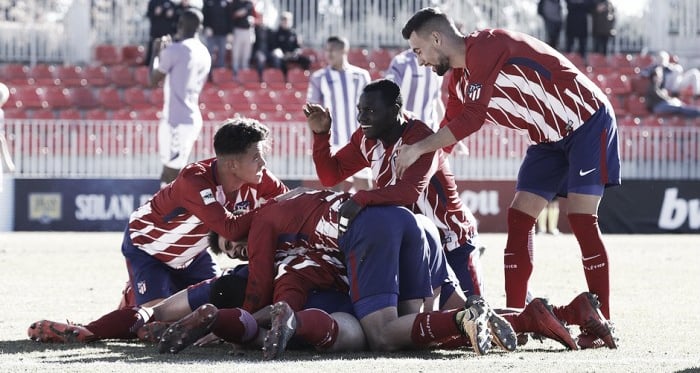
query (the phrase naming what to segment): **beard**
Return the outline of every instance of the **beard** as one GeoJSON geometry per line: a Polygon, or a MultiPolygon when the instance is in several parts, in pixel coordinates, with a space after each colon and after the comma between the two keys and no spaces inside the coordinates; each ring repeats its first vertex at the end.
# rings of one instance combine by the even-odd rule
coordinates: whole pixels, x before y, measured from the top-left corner
{"type": "Polygon", "coordinates": [[[436,74],[440,76],[444,76],[451,67],[449,63],[449,59],[445,56],[440,56],[439,60],[437,65],[435,65],[435,70],[436,74]]]}

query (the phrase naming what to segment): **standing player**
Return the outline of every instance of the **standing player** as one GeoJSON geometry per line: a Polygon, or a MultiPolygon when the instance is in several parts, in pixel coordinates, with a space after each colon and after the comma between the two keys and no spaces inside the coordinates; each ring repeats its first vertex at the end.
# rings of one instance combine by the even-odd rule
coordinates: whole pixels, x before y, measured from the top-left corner
{"type": "MultiPolygon", "coordinates": [[[[466,295],[481,294],[482,280],[472,240],[476,234],[476,222],[474,216],[462,203],[457,192],[456,184],[447,159],[441,150],[431,152],[422,156],[407,169],[402,178],[396,176],[394,160],[396,156],[396,149],[403,144],[412,144],[432,134],[432,130],[419,120],[409,118],[402,113],[402,98],[398,86],[387,78],[367,84],[359,100],[357,119],[361,126],[352,135],[350,142],[332,155],[329,140],[332,117],[331,112],[317,105],[307,104],[304,109],[310,129],[314,133],[313,158],[317,173],[323,185],[330,186],[335,185],[358,170],[367,167],[371,168],[377,188],[369,191],[359,191],[346,204],[342,214],[350,219],[362,208],[373,205],[393,205],[408,206],[412,211],[428,216],[440,230],[445,255],[450,266],[455,272],[466,295]]],[[[445,293],[442,301],[451,294],[445,293]]]]}
{"type": "MultiPolygon", "coordinates": [[[[589,290],[600,299],[602,313],[608,319],[610,315],[609,261],[598,225],[597,208],[605,188],[620,184],[620,163],[616,121],[612,107],[601,90],[563,56],[546,44],[530,36],[501,29],[487,29],[463,36],[449,18],[437,8],[426,8],[417,12],[404,26],[402,33],[422,64],[431,66],[441,76],[452,69],[446,115],[438,132],[415,144],[401,146],[397,160],[399,177],[423,154],[448,146],[480,129],[487,122],[527,132],[534,145],[530,146],[519,172],[515,197],[508,211],[508,237],[504,255],[505,283],[508,307],[522,308],[525,303],[529,280],[532,270],[532,236],[536,217],[555,195],[568,196],[568,220],[581,248],[583,267],[589,290]]],[[[579,342],[582,347],[592,347],[601,334],[591,334],[595,330],[584,330],[579,342]]],[[[612,339],[606,339],[605,344],[611,348],[617,347],[612,339]]]]}
{"type": "Polygon", "coordinates": [[[426,124],[434,131],[438,130],[440,121],[444,114],[445,109],[442,97],[442,91],[443,77],[434,73],[431,68],[419,64],[416,54],[409,49],[394,56],[386,73],[385,77],[399,85],[404,103],[404,110],[411,112],[420,120],[426,124]]]}
{"type": "Polygon", "coordinates": [[[174,180],[179,172],[187,163],[195,141],[199,135],[203,122],[199,106],[199,96],[211,68],[211,55],[198,36],[203,20],[202,12],[193,8],[188,8],[183,11],[179,18],[174,42],[169,35],[154,40],[153,55],[150,65],[150,82],[153,87],[164,80],[164,98],[163,115],[158,128],[158,138],[159,152],[163,166],[161,177],[161,187],[174,180]]]}
{"type": "MultiPolygon", "coordinates": [[[[217,131],[214,137],[214,148],[217,157],[193,163],[184,168],[176,180],[157,192],[152,199],[132,213],[122,244],[122,251],[126,260],[130,283],[134,288],[135,305],[150,307],[180,290],[218,275],[219,270],[208,252],[208,234],[210,229],[231,240],[237,232],[234,214],[243,213],[258,207],[261,203],[287,191],[285,185],[266,170],[263,150],[268,140],[269,130],[253,119],[235,119],[224,123],[217,131]]],[[[127,307],[108,314],[84,327],[43,320],[32,325],[29,330],[30,338],[42,341],[62,340],[67,334],[72,340],[85,341],[97,338],[127,338],[133,335],[123,328],[124,323],[134,318],[133,309],[127,307]]],[[[190,304],[200,305],[206,302],[208,295],[194,292],[187,295],[190,304]]]]}
{"type": "MultiPolygon", "coordinates": [[[[355,65],[351,65],[348,61],[349,43],[345,37],[331,36],[326,40],[325,54],[328,65],[324,68],[316,71],[311,75],[307,95],[307,102],[320,105],[329,109],[334,121],[330,140],[334,148],[339,148],[348,143],[353,132],[357,129],[356,118],[357,114],[356,105],[363,88],[371,79],[368,71],[355,65]]],[[[355,191],[371,189],[371,175],[370,170],[362,170],[353,176],[353,186],[355,191]]]]}

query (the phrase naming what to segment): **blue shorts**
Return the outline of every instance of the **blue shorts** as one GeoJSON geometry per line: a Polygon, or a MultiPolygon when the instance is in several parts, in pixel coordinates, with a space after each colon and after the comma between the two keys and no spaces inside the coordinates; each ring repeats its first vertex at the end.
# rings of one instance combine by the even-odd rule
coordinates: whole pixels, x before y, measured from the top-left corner
{"type": "Polygon", "coordinates": [[[452,268],[448,266],[441,240],[439,231],[433,222],[425,216],[417,213],[415,216],[418,221],[423,227],[429,248],[429,256],[431,283],[432,288],[436,289],[446,284],[451,284],[454,286],[459,282],[452,268]]]}
{"type": "Polygon", "coordinates": [[[209,253],[205,251],[196,256],[190,265],[182,269],[174,269],[143,251],[134,245],[131,239],[128,227],[125,232],[122,244],[122,252],[125,257],[130,281],[134,291],[136,304],[140,305],[156,299],[164,299],[187,287],[212,278],[218,275],[218,268],[209,253]]]}
{"type": "Polygon", "coordinates": [[[350,286],[350,295],[353,302],[356,316],[360,319],[371,313],[384,308],[397,306],[400,294],[402,299],[414,299],[432,296],[432,287],[430,273],[430,250],[425,231],[412,212],[402,207],[394,206],[368,206],[359,213],[346,232],[339,240],[339,245],[345,256],[350,286]]]}
{"type": "Polygon", "coordinates": [[[519,172],[516,190],[537,194],[550,201],[557,195],[566,197],[568,192],[602,196],[604,188],[621,184],[620,160],[616,119],[606,107],[602,107],[580,127],[568,136],[557,142],[536,144],[529,147],[519,172]]]}

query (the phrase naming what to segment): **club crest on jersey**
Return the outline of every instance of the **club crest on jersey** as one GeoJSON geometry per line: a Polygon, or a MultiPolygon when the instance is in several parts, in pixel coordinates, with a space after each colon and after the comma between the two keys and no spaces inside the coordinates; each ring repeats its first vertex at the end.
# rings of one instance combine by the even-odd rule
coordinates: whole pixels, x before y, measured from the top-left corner
{"type": "Polygon", "coordinates": [[[250,208],[250,202],[248,201],[242,201],[237,203],[236,203],[233,208],[233,212],[236,214],[248,212],[250,208]]]}
{"type": "Polygon", "coordinates": [[[472,101],[476,101],[479,99],[482,87],[482,84],[476,83],[470,83],[467,90],[467,95],[472,101]]]}
{"type": "Polygon", "coordinates": [[[216,200],[213,193],[212,193],[211,189],[205,189],[200,191],[200,194],[205,205],[208,205],[212,203],[216,202],[216,200]]]}
{"type": "Polygon", "coordinates": [[[141,281],[137,283],[137,290],[139,294],[144,295],[147,290],[146,282],[145,281],[141,281]]]}

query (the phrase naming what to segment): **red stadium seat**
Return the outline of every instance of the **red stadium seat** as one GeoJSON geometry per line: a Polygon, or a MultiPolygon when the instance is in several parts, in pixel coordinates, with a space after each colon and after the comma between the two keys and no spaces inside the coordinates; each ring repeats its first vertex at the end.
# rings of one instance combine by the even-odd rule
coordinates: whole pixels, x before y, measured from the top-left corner
{"type": "Polygon", "coordinates": [[[226,111],[231,109],[231,105],[225,100],[224,96],[224,91],[215,87],[206,90],[201,93],[199,99],[201,109],[211,112],[212,111],[226,111]]]}
{"type": "Polygon", "coordinates": [[[632,87],[631,82],[627,75],[616,73],[606,75],[606,93],[614,95],[627,95],[632,93],[632,87]]]}
{"type": "Polygon", "coordinates": [[[654,63],[654,56],[650,54],[640,54],[635,56],[634,55],[632,62],[633,66],[640,67],[638,68],[643,69],[650,66],[654,63]]]}
{"type": "Polygon", "coordinates": [[[122,63],[133,66],[143,65],[144,63],[146,52],[144,46],[140,45],[126,45],[121,48],[122,63]]]}
{"type": "Polygon", "coordinates": [[[307,89],[310,77],[310,72],[305,70],[297,69],[292,69],[288,71],[287,77],[287,81],[297,90],[301,90],[306,91],[307,89]]]}
{"type": "Polygon", "coordinates": [[[597,53],[589,53],[586,58],[587,62],[587,66],[591,68],[593,72],[603,74],[613,71],[608,64],[607,58],[605,55],[597,53]]]}
{"type": "Polygon", "coordinates": [[[164,102],[164,91],[162,87],[159,87],[151,89],[149,97],[149,101],[156,107],[160,109],[163,106],[164,102]]]}
{"type": "Polygon", "coordinates": [[[369,53],[368,50],[361,48],[350,48],[348,55],[348,62],[353,65],[355,65],[366,69],[369,68],[369,64],[368,57],[369,53]]]}
{"type": "Polygon", "coordinates": [[[112,110],[116,110],[124,108],[124,103],[123,103],[118,89],[111,87],[103,87],[98,92],[98,99],[102,107],[106,109],[112,110]]]}
{"type": "Polygon", "coordinates": [[[280,69],[274,68],[268,68],[263,71],[262,77],[262,81],[266,84],[268,88],[273,89],[284,89],[286,85],[286,79],[284,75],[280,69]]]}
{"type": "Polygon", "coordinates": [[[58,111],[58,119],[73,120],[82,119],[82,115],[80,111],[76,109],[68,108],[70,109],[66,109],[58,111]]]}
{"type": "Polygon", "coordinates": [[[631,115],[643,117],[651,115],[646,106],[646,101],[644,97],[633,94],[627,97],[627,112],[631,114],[631,115]]]}
{"type": "Polygon", "coordinates": [[[36,85],[41,86],[46,86],[57,85],[61,82],[55,76],[55,66],[47,64],[38,64],[29,68],[29,75],[36,85]]]}
{"type": "Polygon", "coordinates": [[[14,101],[14,106],[18,108],[26,109],[39,109],[49,107],[43,98],[43,88],[39,88],[32,86],[20,86],[10,88],[10,101],[14,101]]]}
{"type": "Polygon", "coordinates": [[[58,66],[55,71],[56,78],[60,81],[60,85],[65,88],[72,87],[83,86],[87,84],[87,80],[83,76],[83,71],[82,67],[73,65],[68,65],[66,66],[58,66]]]}
{"type": "Polygon", "coordinates": [[[109,74],[110,82],[117,87],[121,88],[125,88],[130,87],[136,85],[136,81],[132,72],[131,67],[124,65],[119,65],[113,66],[109,69],[109,74]]]}
{"type": "Polygon", "coordinates": [[[18,86],[23,85],[29,85],[34,83],[34,81],[30,79],[29,67],[22,64],[16,64],[13,63],[9,64],[5,64],[0,70],[3,83],[10,85],[18,86]]]}
{"type": "Polygon", "coordinates": [[[92,87],[100,87],[108,85],[110,82],[108,74],[108,69],[104,66],[89,66],[83,69],[83,76],[86,80],[86,85],[92,87]]]}
{"type": "Polygon", "coordinates": [[[241,85],[234,80],[232,71],[229,68],[223,67],[212,69],[210,74],[212,83],[221,89],[226,89],[235,88],[241,85]]]}
{"type": "Polygon", "coordinates": [[[387,70],[395,54],[392,50],[384,48],[379,48],[375,49],[372,49],[369,53],[368,59],[370,63],[370,68],[377,69],[383,71],[387,70]]]}
{"type": "Polygon", "coordinates": [[[260,77],[255,69],[247,68],[239,70],[235,78],[241,84],[246,88],[252,89],[256,89],[260,87],[260,77]]]}
{"type": "Polygon", "coordinates": [[[113,45],[105,44],[100,44],[95,47],[95,59],[99,64],[107,66],[120,64],[122,60],[121,53],[119,48],[113,45]]]}
{"type": "Polygon", "coordinates": [[[5,119],[26,119],[30,117],[29,115],[29,111],[22,108],[11,107],[3,108],[5,119]]]}
{"type": "Polygon", "coordinates": [[[65,109],[71,107],[72,105],[68,89],[61,87],[52,86],[44,88],[44,98],[49,108],[56,109],[65,109]]]}
{"type": "Polygon", "coordinates": [[[95,109],[93,109],[85,111],[85,119],[88,120],[106,120],[109,118],[108,113],[105,109],[99,108],[95,109]]]}
{"type": "Polygon", "coordinates": [[[566,53],[564,54],[566,58],[570,60],[579,70],[584,71],[586,70],[586,63],[579,53],[571,52],[570,53],[566,53]]]}
{"type": "Polygon", "coordinates": [[[162,115],[160,108],[150,107],[146,108],[136,111],[136,118],[139,119],[153,121],[159,121],[162,115]]]}
{"type": "Polygon", "coordinates": [[[75,87],[69,89],[69,93],[73,106],[79,109],[86,110],[92,109],[98,107],[100,104],[95,95],[90,87],[75,87]]]}
{"type": "Polygon", "coordinates": [[[52,109],[38,109],[33,111],[31,115],[32,119],[54,119],[57,117],[52,109]]]}
{"type": "Polygon", "coordinates": [[[152,108],[155,106],[150,102],[148,95],[149,91],[144,89],[140,87],[132,87],[124,90],[123,93],[124,98],[123,100],[125,104],[129,106],[134,110],[139,111],[152,108]]]}
{"type": "Polygon", "coordinates": [[[626,115],[617,118],[617,122],[619,126],[623,126],[632,127],[640,125],[641,121],[640,117],[636,117],[631,115],[626,115]]]}
{"type": "Polygon", "coordinates": [[[115,110],[111,112],[111,119],[114,120],[130,120],[137,119],[137,114],[136,112],[132,110],[127,108],[128,109],[123,109],[115,110]]]}
{"type": "Polygon", "coordinates": [[[136,66],[133,71],[133,76],[136,84],[146,88],[150,87],[150,68],[147,66],[136,66]]]}

